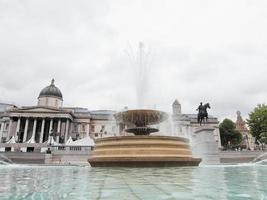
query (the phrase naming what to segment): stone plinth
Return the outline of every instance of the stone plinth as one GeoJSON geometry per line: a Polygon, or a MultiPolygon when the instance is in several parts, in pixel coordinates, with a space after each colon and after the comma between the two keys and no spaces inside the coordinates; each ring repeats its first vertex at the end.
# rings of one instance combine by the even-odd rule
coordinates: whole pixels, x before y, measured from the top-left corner
{"type": "Polygon", "coordinates": [[[218,146],[217,141],[215,141],[214,136],[214,128],[212,127],[204,126],[195,130],[195,135],[192,140],[192,145],[193,155],[201,158],[202,160],[201,164],[219,164],[220,162],[218,146]]]}
{"type": "Polygon", "coordinates": [[[88,161],[92,167],[156,167],[189,166],[198,166],[201,160],[202,159],[194,158],[192,157],[192,153],[189,144],[189,140],[180,137],[158,136],[151,136],[144,135],[140,136],[131,136],[113,137],[97,139],[95,143],[95,149],[92,154],[88,161]]]}

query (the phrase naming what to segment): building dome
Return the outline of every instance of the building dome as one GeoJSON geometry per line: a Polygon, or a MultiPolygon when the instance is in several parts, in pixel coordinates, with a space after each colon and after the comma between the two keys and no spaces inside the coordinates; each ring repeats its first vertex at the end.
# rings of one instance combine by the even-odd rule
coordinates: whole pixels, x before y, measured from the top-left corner
{"type": "Polygon", "coordinates": [[[52,79],[51,84],[43,89],[42,90],[40,93],[38,98],[43,97],[54,97],[58,98],[62,100],[63,98],[62,94],[58,87],[55,86],[54,81],[56,80],[52,79]]]}

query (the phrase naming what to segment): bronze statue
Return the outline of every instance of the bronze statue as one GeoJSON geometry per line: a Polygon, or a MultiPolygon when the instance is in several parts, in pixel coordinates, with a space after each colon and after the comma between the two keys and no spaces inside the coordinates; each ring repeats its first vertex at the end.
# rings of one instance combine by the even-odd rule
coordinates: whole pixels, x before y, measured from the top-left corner
{"type": "Polygon", "coordinates": [[[198,117],[197,115],[198,122],[201,126],[203,122],[205,125],[208,120],[208,114],[207,110],[209,107],[209,109],[211,108],[209,103],[207,103],[204,105],[203,105],[202,101],[196,110],[198,110],[198,117]]]}

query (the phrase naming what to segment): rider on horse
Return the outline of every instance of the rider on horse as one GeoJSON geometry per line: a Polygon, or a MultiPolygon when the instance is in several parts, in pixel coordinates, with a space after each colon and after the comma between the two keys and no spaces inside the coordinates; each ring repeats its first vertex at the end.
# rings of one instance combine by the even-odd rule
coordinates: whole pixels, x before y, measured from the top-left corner
{"type": "Polygon", "coordinates": [[[196,110],[198,111],[198,123],[200,120],[201,116],[205,115],[204,114],[204,107],[202,102],[200,102],[200,104],[196,110]]]}
{"type": "Polygon", "coordinates": [[[197,116],[198,121],[200,124],[201,126],[203,121],[205,124],[205,118],[207,122],[208,116],[207,108],[211,109],[210,108],[210,107],[209,103],[208,103],[204,105],[201,103],[203,102],[201,102],[197,109],[198,111],[198,118],[197,116]]]}

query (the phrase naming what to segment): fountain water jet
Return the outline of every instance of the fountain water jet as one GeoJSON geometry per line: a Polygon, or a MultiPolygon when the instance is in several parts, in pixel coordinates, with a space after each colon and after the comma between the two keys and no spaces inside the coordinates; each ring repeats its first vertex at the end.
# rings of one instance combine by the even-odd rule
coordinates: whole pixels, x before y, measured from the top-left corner
{"type": "MultiPolygon", "coordinates": [[[[168,118],[168,114],[162,111],[147,109],[137,109],[135,110],[129,110],[117,113],[114,116],[118,123],[126,125],[126,132],[135,134],[132,136],[108,137],[95,140],[95,149],[88,161],[92,167],[142,167],[187,166],[198,166],[201,161],[199,158],[193,158],[188,139],[180,137],[168,136],[162,136],[149,135],[152,133],[160,131],[156,128],[150,127],[150,125],[155,125],[164,121],[168,118]]],[[[143,108],[144,104],[144,97],[146,93],[147,73],[147,67],[144,63],[143,54],[144,54],[143,47],[143,42],[138,45],[140,50],[139,59],[139,71],[140,69],[139,80],[137,83],[137,96],[139,108],[143,108]]]]}

